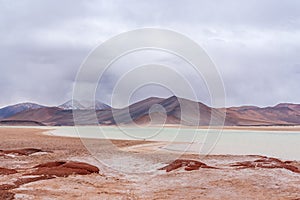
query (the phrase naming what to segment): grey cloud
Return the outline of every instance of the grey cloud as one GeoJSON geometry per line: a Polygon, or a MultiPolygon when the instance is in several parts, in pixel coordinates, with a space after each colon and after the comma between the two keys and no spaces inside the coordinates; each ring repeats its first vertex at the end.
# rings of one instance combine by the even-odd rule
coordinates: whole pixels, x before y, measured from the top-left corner
{"type": "MultiPolygon", "coordinates": [[[[93,47],[114,35],[127,30],[146,27],[155,27],[171,29],[185,34],[203,46],[214,61],[223,77],[227,93],[227,105],[255,104],[260,105],[271,105],[280,102],[300,102],[300,94],[297,89],[299,84],[300,20],[300,1],[295,0],[281,1],[277,0],[249,1],[226,0],[222,1],[189,0],[185,1],[178,0],[154,1],[137,0],[119,1],[115,0],[97,1],[64,1],[52,0],[36,1],[32,0],[16,1],[0,0],[0,89],[1,93],[0,106],[23,101],[33,101],[52,105],[61,103],[71,97],[73,85],[78,68],[93,47]]],[[[109,99],[113,80],[121,72],[116,70],[109,73],[103,82],[104,88],[100,94],[104,96],[102,100],[109,99]]],[[[189,76],[194,85],[201,84],[193,77],[189,76]]],[[[161,61],[172,65],[172,61],[166,62],[162,57],[161,61]]]]}

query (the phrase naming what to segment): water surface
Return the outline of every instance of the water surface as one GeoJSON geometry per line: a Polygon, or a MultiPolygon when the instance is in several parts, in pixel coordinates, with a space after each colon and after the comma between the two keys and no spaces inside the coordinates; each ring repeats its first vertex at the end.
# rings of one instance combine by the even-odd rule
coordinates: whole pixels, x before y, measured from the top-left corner
{"type": "Polygon", "coordinates": [[[262,155],[275,157],[283,159],[296,160],[300,160],[300,132],[278,131],[256,131],[234,130],[223,130],[221,133],[216,130],[211,130],[183,128],[166,128],[160,129],[156,127],[139,128],[123,127],[98,127],[52,127],[56,130],[52,130],[48,133],[59,136],[66,136],[88,138],[111,139],[137,140],[158,141],[164,141],[170,143],[165,148],[176,151],[182,151],[189,147],[187,151],[195,153],[208,153],[208,149],[211,154],[220,154],[224,155],[228,154],[233,155],[262,155]]]}

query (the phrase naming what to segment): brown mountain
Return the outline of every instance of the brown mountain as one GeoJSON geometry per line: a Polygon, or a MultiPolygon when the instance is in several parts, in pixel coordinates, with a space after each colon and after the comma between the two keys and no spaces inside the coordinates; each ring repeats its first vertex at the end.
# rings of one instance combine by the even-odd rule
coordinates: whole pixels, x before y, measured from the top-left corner
{"type": "MultiPolygon", "coordinates": [[[[226,108],[212,108],[202,103],[173,96],[165,99],[153,97],[135,103],[126,108],[120,109],[113,109],[109,107],[106,109],[96,111],[99,124],[111,125],[120,124],[129,124],[134,122],[138,124],[157,123],[178,124],[207,126],[213,118],[213,125],[222,125],[223,116],[226,114],[225,126],[261,126],[284,125],[300,125],[300,104],[279,104],[273,107],[267,107],[263,108],[252,106],[233,107],[225,109],[226,108]],[[200,119],[198,124],[198,119],[200,119]]],[[[73,111],[55,107],[41,107],[41,108],[23,111],[5,119],[7,124],[9,120],[18,121],[33,121],[47,125],[60,126],[74,125],[73,116],[73,111]]],[[[90,125],[92,121],[95,111],[79,109],[74,111],[79,118],[76,122],[82,125],[90,125]]]]}
{"type": "Polygon", "coordinates": [[[294,104],[289,104],[279,104],[273,107],[267,107],[263,108],[251,106],[233,107],[226,110],[227,115],[232,117],[230,118],[234,121],[236,125],[300,125],[300,105],[294,104]]]}

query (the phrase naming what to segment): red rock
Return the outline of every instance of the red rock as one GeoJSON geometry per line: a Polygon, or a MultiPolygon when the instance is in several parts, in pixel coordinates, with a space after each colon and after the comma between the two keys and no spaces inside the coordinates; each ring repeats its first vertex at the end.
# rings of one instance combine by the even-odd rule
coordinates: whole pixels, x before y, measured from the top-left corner
{"type": "MultiPolygon", "coordinates": [[[[13,193],[5,192],[9,190],[17,188],[22,185],[33,182],[43,180],[51,179],[57,177],[66,177],[70,175],[85,175],[93,173],[99,173],[99,169],[96,167],[86,163],[81,162],[65,161],[56,161],[54,162],[50,162],[38,165],[32,168],[36,170],[32,172],[24,175],[35,175],[38,177],[28,177],[30,178],[25,177],[17,179],[13,184],[4,184],[0,185],[0,200],[10,199],[14,197],[13,193]]],[[[17,173],[17,171],[13,169],[0,168],[0,175],[6,175],[10,174],[17,173]]]]}
{"type": "Polygon", "coordinates": [[[66,162],[67,161],[57,161],[55,162],[51,162],[42,164],[35,166],[36,170],[28,175],[41,175],[50,176],[66,177],[70,175],[77,175],[75,174],[81,175],[85,175],[93,173],[99,173],[99,169],[96,167],[92,165],[86,163],[70,161],[66,162]]]}
{"type": "Polygon", "coordinates": [[[21,178],[14,182],[15,186],[18,187],[21,185],[37,181],[41,180],[45,180],[54,178],[55,177],[43,176],[38,176],[40,177],[26,178],[21,178]]]}
{"type": "Polygon", "coordinates": [[[13,169],[1,168],[0,166],[0,175],[6,175],[13,174],[17,173],[17,171],[13,169]]]}
{"type": "MultiPolygon", "coordinates": [[[[17,188],[22,185],[33,182],[41,180],[45,180],[54,178],[56,177],[40,176],[39,177],[27,178],[22,178],[18,179],[12,184],[4,184],[0,185],[0,192],[3,191],[5,191],[17,188]]],[[[6,199],[3,196],[1,199],[1,192],[0,194],[0,199],[2,200],[3,198],[6,199]]],[[[6,195],[6,193],[3,193],[3,195],[6,195]]]]}
{"type": "Polygon", "coordinates": [[[4,184],[0,185],[0,191],[13,189],[17,187],[15,184],[4,184]]]}
{"type": "Polygon", "coordinates": [[[261,158],[263,159],[259,159],[254,161],[250,161],[238,162],[237,163],[230,165],[233,167],[239,167],[238,169],[257,168],[266,168],[270,169],[279,168],[286,169],[288,170],[296,173],[300,173],[300,169],[297,167],[289,164],[293,162],[284,162],[276,158],[266,157],[261,158]]]}
{"type": "Polygon", "coordinates": [[[50,162],[38,165],[33,168],[37,168],[48,167],[48,168],[60,166],[66,163],[66,161],[57,161],[53,162],[50,162]]]}
{"type": "Polygon", "coordinates": [[[92,165],[86,163],[80,162],[76,162],[70,161],[62,165],[62,167],[76,169],[84,169],[92,173],[99,173],[99,169],[96,167],[92,165]]]}
{"type": "Polygon", "coordinates": [[[3,200],[13,200],[15,195],[14,193],[7,191],[1,191],[0,189],[0,199],[3,200]]]}
{"type": "Polygon", "coordinates": [[[35,153],[40,152],[44,152],[40,149],[30,148],[25,148],[23,149],[6,150],[1,150],[2,155],[9,154],[25,155],[27,156],[32,154],[35,153]]]}
{"type": "Polygon", "coordinates": [[[90,174],[92,173],[84,169],[64,168],[66,167],[56,167],[54,168],[40,168],[38,169],[34,172],[30,173],[30,175],[43,175],[53,177],[51,176],[63,177],[67,177],[71,175],[85,175],[90,174]]]}
{"type": "Polygon", "coordinates": [[[194,160],[190,160],[178,159],[168,165],[164,167],[159,169],[160,170],[166,170],[166,172],[169,172],[182,167],[186,167],[184,168],[186,171],[199,170],[199,168],[209,168],[216,169],[216,168],[206,165],[206,164],[199,161],[194,160]]]}

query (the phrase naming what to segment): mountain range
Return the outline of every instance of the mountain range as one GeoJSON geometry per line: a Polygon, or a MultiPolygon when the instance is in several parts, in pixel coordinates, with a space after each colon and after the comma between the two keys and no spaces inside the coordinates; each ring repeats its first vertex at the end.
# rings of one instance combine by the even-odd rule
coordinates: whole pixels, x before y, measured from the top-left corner
{"type": "Polygon", "coordinates": [[[75,124],[86,125],[90,125],[94,124],[95,112],[97,117],[97,123],[104,125],[127,124],[136,123],[141,125],[151,123],[181,124],[195,126],[222,125],[225,116],[224,124],[227,126],[287,126],[300,125],[300,104],[294,104],[284,103],[271,107],[242,106],[238,107],[222,108],[212,108],[200,102],[196,102],[174,96],[167,98],[163,98],[153,97],[143,100],[121,109],[115,109],[99,101],[95,101],[95,106],[91,106],[91,102],[87,102],[69,101],[61,105],[51,107],[30,103],[23,103],[5,107],[0,110],[0,125],[36,125],[59,126],[70,126],[74,125],[73,111],[78,117],[75,124]],[[213,124],[210,124],[211,119],[213,119],[213,124]]]}

